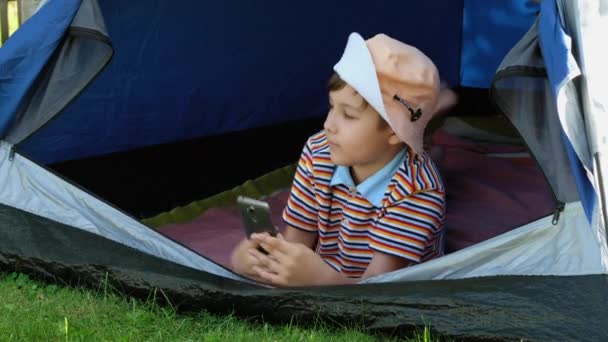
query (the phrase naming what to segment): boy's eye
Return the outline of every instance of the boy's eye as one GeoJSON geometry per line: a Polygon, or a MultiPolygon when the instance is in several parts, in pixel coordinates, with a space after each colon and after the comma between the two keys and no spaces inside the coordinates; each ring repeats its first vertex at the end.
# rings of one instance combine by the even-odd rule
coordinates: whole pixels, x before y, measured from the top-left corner
{"type": "Polygon", "coordinates": [[[345,112],[343,112],[343,114],[344,118],[349,120],[354,119],[355,119],[355,117],[345,112]]]}

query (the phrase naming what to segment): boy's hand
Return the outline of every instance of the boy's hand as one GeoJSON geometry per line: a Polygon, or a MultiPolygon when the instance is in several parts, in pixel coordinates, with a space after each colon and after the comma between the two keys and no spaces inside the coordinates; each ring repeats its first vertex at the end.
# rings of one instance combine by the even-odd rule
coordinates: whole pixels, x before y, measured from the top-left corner
{"type": "Polygon", "coordinates": [[[323,261],[321,257],[308,247],[300,243],[292,243],[284,240],[280,233],[276,238],[265,233],[261,234],[251,234],[251,240],[262,247],[269,255],[265,255],[254,248],[248,250],[250,256],[256,260],[256,264],[251,268],[255,273],[256,277],[261,279],[270,284],[277,286],[297,286],[316,285],[320,283],[319,275],[329,272],[336,273],[332,268],[323,261]]]}
{"type": "Polygon", "coordinates": [[[259,245],[258,243],[250,239],[244,239],[235,249],[231,256],[231,261],[234,271],[240,274],[260,280],[260,279],[256,277],[256,272],[253,271],[253,266],[257,264],[258,260],[254,257],[252,257],[248,251],[251,249],[257,249],[259,245]]]}

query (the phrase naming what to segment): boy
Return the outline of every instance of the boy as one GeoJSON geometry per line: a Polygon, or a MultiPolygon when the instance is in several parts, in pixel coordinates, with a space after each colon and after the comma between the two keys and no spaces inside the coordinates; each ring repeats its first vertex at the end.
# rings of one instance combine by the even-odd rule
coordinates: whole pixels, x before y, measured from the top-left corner
{"type": "Polygon", "coordinates": [[[438,110],[439,80],[437,69],[431,60],[415,48],[381,34],[366,41],[357,33],[351,33],[341,60],[334,67],[335,73],[329,81],[330,109],[322,131],[309,138],[300,159],[289,199],[282,215],[286,225],[283,235],[253,234],[249,240],[245,239],[232,253],[232,262],[236,272],[275,286],[302,286],[356,283],[362,279],[392,271],[435,258],[442,254],[442,232],[445,213],[445,190],[435,166],[423,149],[424,128],[438,110]],[[258,251],[261,246],[266,253],[258,251]]]}

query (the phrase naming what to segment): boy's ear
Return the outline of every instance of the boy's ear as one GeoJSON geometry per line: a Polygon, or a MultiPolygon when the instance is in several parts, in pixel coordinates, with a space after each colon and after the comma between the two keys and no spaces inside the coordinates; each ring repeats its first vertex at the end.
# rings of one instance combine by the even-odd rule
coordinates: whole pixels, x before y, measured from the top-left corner
{"type": "Polygon", "coordinates": [[[390,131],[388,138],[388,141],[390,145],[395,145],[403,143],[401,140],[391,128],[390,131]]]}

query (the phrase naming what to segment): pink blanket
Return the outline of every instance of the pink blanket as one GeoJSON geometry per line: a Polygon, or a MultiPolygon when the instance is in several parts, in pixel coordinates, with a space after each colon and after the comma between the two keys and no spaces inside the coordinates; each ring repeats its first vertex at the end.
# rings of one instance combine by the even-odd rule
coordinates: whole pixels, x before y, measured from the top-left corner
{"type": "MultiPolygon", "coordinates": [[[[447,189],[446,254],[493,237],[541,217],[548,215],[553,209],[554,204],[549,186],[532,158],[521,154],[526,149],[518,146],[509,146],[494,144],[478,144],[438,131],[432,138],[432,154],[437,163],[447,189]]],[[[239,214],[235,207],[210,209],[196,219],[184,224],[172,224],[159,228],[162,233],[226,267],[230,267],[230,252],[244,237],[239,214]]],[[[281,213],[290,192],[286,189],[268,198],[276,225],[282,226],[281,213]]]]}

